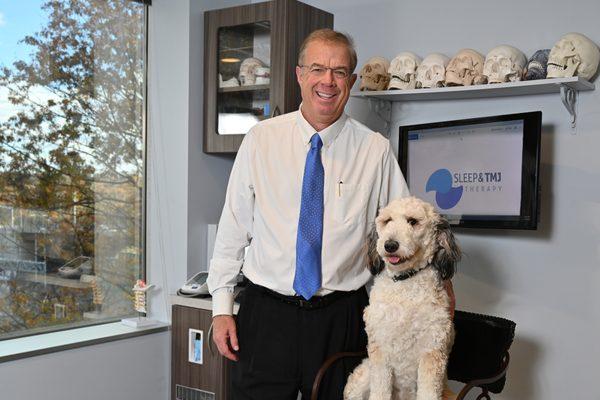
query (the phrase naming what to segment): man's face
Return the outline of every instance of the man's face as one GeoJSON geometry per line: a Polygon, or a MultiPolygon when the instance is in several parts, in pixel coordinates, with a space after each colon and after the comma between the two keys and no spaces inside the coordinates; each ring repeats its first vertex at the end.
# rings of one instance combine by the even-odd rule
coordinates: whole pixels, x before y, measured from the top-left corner
{"type": "Polygon", "coordinates": [[[328,126],[337,120],[341,115],[348,100],[351,88],[356,80],[356,74],[350,74],[350,57],[345,46],[316,40],[306,47],[303,60],[301,60],[303,66],[296,67],[297,79],[301,89],[303,115],[311,123],[316,122],[328,126]],[[349,76],[341,77],[343,69],[349,76]],[[318,67],[325,67],[333,69],[324,69],[318,67]]]}

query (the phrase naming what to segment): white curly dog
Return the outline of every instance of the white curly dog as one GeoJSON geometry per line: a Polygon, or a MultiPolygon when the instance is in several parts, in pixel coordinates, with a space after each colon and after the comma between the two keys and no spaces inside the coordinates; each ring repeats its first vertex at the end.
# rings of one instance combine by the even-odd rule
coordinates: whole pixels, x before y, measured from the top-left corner
{"type": "Polygon", "coordinates": [[[381,210],[376,220],[376,228],[369,241],[370,269],[376,276],[370,295],[370,305],[363,311],[368,339],[368,356],[350,375],[344,391],[344,399],[394,400],[441,400],[446,384],[446,368],[454,336],[452,319],[449,307],[450,301],[443,281],[453,276],[455,263],[460,257],[460,252],[447,221],[437,213],[432,205],[414,197],[409,197],[394,201],[381,210]]]}

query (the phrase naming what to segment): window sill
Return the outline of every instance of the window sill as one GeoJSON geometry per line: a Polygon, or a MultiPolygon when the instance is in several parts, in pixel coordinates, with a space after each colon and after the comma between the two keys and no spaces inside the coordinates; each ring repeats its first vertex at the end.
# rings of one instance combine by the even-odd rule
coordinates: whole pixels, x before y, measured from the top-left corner
{"type": "Polygon", "coordinates": [[[169,330],[170,324],[159,321],[156,325],[140,328],[134,328],[124,325],[120,322],[114,322],[105,324],[73,329],[0,341],[0,363],[30,357],[76,348],[87,346],[140,336],[169,330]]]}

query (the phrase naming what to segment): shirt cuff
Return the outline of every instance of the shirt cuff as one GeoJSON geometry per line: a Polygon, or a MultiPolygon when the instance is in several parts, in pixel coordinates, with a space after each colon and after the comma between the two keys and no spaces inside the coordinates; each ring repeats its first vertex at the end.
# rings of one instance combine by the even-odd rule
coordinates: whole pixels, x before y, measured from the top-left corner
{"type": "Polygon", "coordinates": [[[220,315],[233,315],[234,292],[233,288],[224,287],[218,289],[213,292],[212,297],[212,301],[213,317],[220,315]]]}

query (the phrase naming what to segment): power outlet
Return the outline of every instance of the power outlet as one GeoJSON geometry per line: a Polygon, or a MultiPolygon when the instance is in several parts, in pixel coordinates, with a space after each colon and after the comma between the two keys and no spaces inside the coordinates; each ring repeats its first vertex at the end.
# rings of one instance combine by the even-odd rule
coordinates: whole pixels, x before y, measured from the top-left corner
{"type": "Polygon", "coordinates": [[[203,364],[203,354],[204,340],[203,330],[189,329],[188,350],[188,362],[198,364],[203,364]]]}

